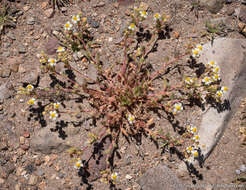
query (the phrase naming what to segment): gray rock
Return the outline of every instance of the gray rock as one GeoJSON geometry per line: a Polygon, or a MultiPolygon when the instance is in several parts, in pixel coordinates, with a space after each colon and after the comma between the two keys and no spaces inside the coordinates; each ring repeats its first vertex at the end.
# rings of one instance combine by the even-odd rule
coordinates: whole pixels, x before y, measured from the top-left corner
{"type": "Polygon", "coordinates": [[[16,35],[11,31],[10,31],[6,34],[7,36],[7,37],[13,40],[16,40],[16,35]]]}
{"type": "Polygon", "coordinates": [[[224,0],[200,0],[200,5],[206,7],[211,13],[215,14],[217,13],[223,8],[224,0]]]}
{"type": "Polygon", "coordinates": [[[88,16],[87,19],[87,21],[92,28],[99,28],[100,24],[99,22],[95,20],[90,16],[88,16]]]}
{"type": "Polygon", "coordinates": [[[7,43],[3,43],[3,47],[5,48],[9,48],[11,45],[12,44],[5,42],[7,43]]]}
{"type": "Polygon", "coordinates": [[[38,176],[43,176],[45,173],[46,172],[42,169],[38,169],[36,173],[38,176]]]}
{"type": "Polygon", "coordinates": [[[35,18],[30,16],[30,17],[27,18],[26,23],[29,25],[34,25],[35,23],[35,18]]]}
{"type": "Polygon", "coordinates": [[[30,71],[26,73],[25,74],[22,78],[21,81],[23,82],[35,84],[38,78],[38,71],[34,70],[33,69],[31,73],[30,71]]]}
{"type": "Polygon", "coordinates": [[[70,146],[66,144],[66,141],[58,137],[58,133],[57,132],[53,132],[51,131],[49,126],[45,127],[36,132],[35,134],[32,138],[30,142],[30,146],[32,150],[36,152],[40,152],[44,154],[58,153],[63,152],[63,151],[68,149],[70,146]]]}
{"type": "Polygon", "coordinates": [[[18,46],[18,52],[21,53],[26,53],[27,51],[25,46],[21,44],[18,46]]]}
{"type": "MultiPolygon", "coordinates": [[[[216,61],[219,66],[220,66],[221,70],[222,85],[229,87],[229,90],[225,96],[225,98],[229,100],[229,106],[224,106],[228,108],[223,110],[218,111],[217,109],[212,107],[208,108],[205,113],[202,113],[202,119],[199,128],[201,154],[202,154],[205,160],[210,154],[213,150],[220,139],[230,120],[236,111],[240,104],[241,99],[246,96],[246,44],[246,40],[242,39],[234,39],[220,38],[215,40],[214,41],[212,46],[211,43],[204,44],[204,48],[203,53],[199,61],[205,63],[212,60],[216,61]]],[[[186,170],[185,164],[180,164],[180,172],[186,170]]]]}
{"type": "Polygon", "coordinates": [[[2,54],[3,57],[9,57],[10,56],[10,52],[8,51],[4,52],[2,54]]]}
{"type": "Polygon", "coordinates": [[[155,167],[150,169],[140,177],[137,181],[137,182],[141,187],[142,190],[161,190],[165,189],[169,190],[180,190],[185,189],[184,186],[173,171],[166,166],[164,165],[159,165],[155,167]]]}
{"type": "Polygon", "coordinates": [[[10,76],[11,72],[9,68],[3,67],[4,68],[0,69],[0,77],[4,78],[8,78],[10,76]]]}
{"type": "Polygon", "coordinates": [[[8,84],[6,83],[1,85],[0,86],[0,101],[2,102],[7,99],[10,98],[13,93],[8,87],[8,84]]]}

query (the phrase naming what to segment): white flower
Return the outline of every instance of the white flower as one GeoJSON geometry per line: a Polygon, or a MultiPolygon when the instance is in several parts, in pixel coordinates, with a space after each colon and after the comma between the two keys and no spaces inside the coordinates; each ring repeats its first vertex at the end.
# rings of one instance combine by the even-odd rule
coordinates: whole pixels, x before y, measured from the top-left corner
{"type": "Polygon", "coordinates": [[[219,99],[220,98],[223,96],[223,91],[222,90],[218,90],[216,93],[216,95],[219,99]]]}
{"type": "Polygon", "coordinates": [[[213,68],[213,72],[215,73],[219,73],[220,71],[220,70],[219,66],[215,65],[213,68]]]}
{"type": "Polygon", "coordinates": [[[117,172],[113,172],[111,175],[111,180],[113,181],[117,181],[118,179],[118,173],[117,172]]]}
{"type": "Polygon", "coordinates": [[[56,52],[60,53],[58,52],[64,52],[65,50],[65,48],[61,46],[59,46],[56,51],[56,52]]]}
{"type": "Polygon", "coordinates": [[[48,60],[49,65],[52,67],[56,65],[56,59],[50,58],[48,60]]]}
{"type": "Polygon", "coordinates": [[[197,58],[200,56],[199,52],[200,54],[200,50],[197,48],[193,49],[192,50],[192,57],[197,58]]]}
{"type": "Polygon", "coordinates": [[[33,85],[29,84],[26,86],[27,91],[29,91],[29,92],[33,90],[34,89],[33,85]]]}
{"type": "Polygon", "coordinates": [[[228,87],[224,86],[222,86],[221,89],[224,93],[228,91],[228,87]]]}
{"type": "Polygon", "coordinates": [[[183,107],[181,103],[175,103],[174,106],[173,112],[174,114],[178,113],[183,110],[183,107]]]}
{"type": "Polygon", "coordinates": [[[65,23],[64,28],[66,30],[71,30],[71,29],[73,25],[68,21],[69,22],[65,23]]]}
{"type": "Polygon", "coordinates": [[[189,77],[186,77],[185,79],[185,83],[189,85],[193,83],[193,79],[189,77]]]}
{"type": "Polygon", "coordinates": [[[207,76],[203,78],[202,81],[204,83],[206,84],[204,85],[208,85],[212,82],[210,77],[207,76]]]}
{"type": "Polygon", "coordinates": [[[207,64],[208,67],[212,68],[217,67],[217,63],[214,61],[209,61],[207,64]]]}
{"type": "Polygon", "coordinates": [[[135,31],[136,29],[136,25],[133,23],[129,25],[128,29],[132,31],[135,31]]]}
{"type": "Polygon", "coordinates": [[[186,148],[186,152],[189,153],[191,153],[193,151],[193,147],[191,146],[190,146],[186,148]]]}
{"type": "Polygon", "coordinates": [[[58,118],[58,113],[55,111],[51,111],[49,112],[50,116],[49,118],[53,120],[56,120],[57,116],[58,118]]]}
{"type": "Polygon", "coordinates": [[[195,158],[199,156],[199,154],[197,150],[193,150],[192,153],[193,157],[195,158]]]}
{"type": "Polygon", "coordinates": [[[212,78],[213,78],[214,81],[219,81],[220,79],[220,75],[218,74],[214,74],[212,78]]]}
{"type": "Polygon", "coordinates": [[[32,105],[36,105],[37,103],[36,99],[35,98],[31,98],[27,103],[27,104],[32,105]]]}
{"type": "Polygon", "coordinates": [[[148,15],[146,11],[140,11],[140,16],[144,18],[147,18],[147,14],[148,15]]]}
{"type": "Polygon", "coordinates": [[[154,19],[155,21],[160,20],[161,16],[159,13],[155,13],[157,14],[154,14],[154,19]]]}
{"type": "Polygon", "coordinates": [[[199,142],[200,138],[199,135],[195,135],[193,138],[193,139],[195,142],[199,142]]]}
{"type": "Polygon", "coordinates": [[[77,169],[81,169],[79,168],[83,167],[83,165],[81,161],[82,160],[79,160],[75,163],[74,168],[77,169]]]}
{"type": "Polygon", "coordinates": [[[200,52],[201,51],[203,50],[203,46],[200,44],[199,43],[196,47],[196,50],[197,48],[200,52]]]}
{"type": "Polygon", "coordinates": [[[195,127],[191,127],[190,130],[191,133],[193,134],[197,133],[197,128],[195,127]]]}
{"type": "Polygon", "coordinates": [[[80,18],[79,15],[74,15],[72,18],[72,21],[75,25],[79,20],[80,22],[80,18]]]}
{"type": "Polygon", "coordinates": [[[134,123],[135,117],[133,115],[129,114],[128,115],[128,119],[127,117],[129,124],[133,125],[132,124],[134,123]]]}
{"type": "Polygon", "coordinates": [[[60,103],[58,102],[53,104],[54,109],[59,109],[60,105],[60,103]]]}

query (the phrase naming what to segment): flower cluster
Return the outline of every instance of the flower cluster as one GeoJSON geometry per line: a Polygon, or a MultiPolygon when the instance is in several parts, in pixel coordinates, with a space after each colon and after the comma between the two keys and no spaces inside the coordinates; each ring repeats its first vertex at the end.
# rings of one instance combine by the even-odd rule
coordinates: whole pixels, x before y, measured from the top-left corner
{"type": "Polygon", "coordinates": [[[198,58],[200,56],[202,49],[203,51],[203,46],[199,44],[193,49],[192,50],[192,57],[194,58],[198,58]]]}
{"type": "Polygon", "coordinates": [[[199,142],[200,138],[198,134],[197,136],[197,127],[191,125],[187,125],[186,128],[189,134],[190,133],[192,136],[192,140],[193,144],[192,145],[187,147],[186,149],[186,153],[185,154],[188,161],[190,161],[191,158],[195,158],[199,157],[199,142]]]}

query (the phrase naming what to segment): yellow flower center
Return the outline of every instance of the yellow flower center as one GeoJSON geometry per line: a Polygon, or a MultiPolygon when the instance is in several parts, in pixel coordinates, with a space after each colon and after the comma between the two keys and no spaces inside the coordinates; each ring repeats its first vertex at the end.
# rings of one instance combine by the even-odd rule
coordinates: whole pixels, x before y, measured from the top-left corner
{"type": "Polygon", "coordinates": [[[79,167],[77,168],[81,167],[81,163],[80,162],[76,162],[75,166],[76,164],[76,167],[79,167]]]}
{"type": "Polygon", "coordinates": [[[223,87],[223,91],[228,91],[228,87],[223,87]]]}
{"type": "Polygon", "coordinates": [[[199,136],[197,134],[194,138],[197,140],[199,140],[199,136]]]}
{"type": "Polygon", "coordinates": [[[159,19],[160,18],[160,14],[158,13],[157,12],[154,16],[155,19],[159,19]]]}
{"type": "Polygon", "coordinates": [[[147,14],[147,12],[146,11],[142,11],[139,13],[143,16],[146,16],[147,14]]]}
{"type": "Polygon", "coordinates": [[[181,110],[181,106],[180,105],[176,105],[175,107],[178,111],[181,110]]]}
{"type": "Polygon", "coordinates": [[[199,51],[198,53],[198,50],[193,50],[193,54],[196,55],[198,55],[199,51]]]}
{"type": "Polygon", "coordinates": [[[54,118],[56,117],[56,113],[55,112],[51,112],[50,115],[53,119],[54,118]]]}
{"type": "Polygon", "coordinates": [[[210,80],[207,76],[205,79],[205,82],[209,82],[210,80]]]}
{"type": "Polygon", "coordinates": [[[135,28],[135,24],[132,23],[130,26],[131,29],[134,29],[135,28]]]}
{"type": "Polygon", "coordinates": [[[30,99],[28,102],[28,104],[33,105],[35,101],[34,99],[30,99]]]}
{"type": "Polygon", "coordinates": [[[187,148],[188,151],[192,151],[192,147],[191,146],[187,148]]]}
{"type": "Polygon", "coordinates": [[[216,80],[219,79],[219,75],[215,74],[217,75],[214,75],[214,77],[216,80]]]}
{"type": "Polygon", "coordinates": [[[193,153],[194,157],[198,157],[199,155],[197,151],[196,151],[193,153]]]}
{"type": "Polygon", "coordinates": [[[210,61],[209,65],[210,64],[212,66],[216,63],[214,61],[210,61]]]}
{"type": "Polygon", "coordinates": [[[197,48],[201,51],[203,48],[201,45],[198,45],[197,48]]]}
{"type": "Polygon", "coordinates": [[[192,131],[192,132],[196,133],[197,132],[197,128],[193,128],[192,131]]]}
{"type": "Polygon", "coordinates": [[[217,68],[214,68],[214,72],[216,73],[219,72],[219,67],[215,67],[217,68]]]}
{"type": "Polygon", "coordinates": [[[69,22],[68,24],[67,22],[65,25],[65,28],[69,28],[70,26],[69,22]]]}
{"type": "Polygon", "coordinates": [[[28,84],[26,88],[29,90],[32,90],[33,88],[33,86],[29,84],[29,86],[28,84]]]}
{"type": "Polygon", "coordinates": [[[112,180],[117,180],[117,174],[112,174],[112,180]]]}
{"type": "Polygon", "coordinates": [[[220,90],[218,93],[217,91],[217,96],[220,97],[222,96],[222,92],[220,90]]]}

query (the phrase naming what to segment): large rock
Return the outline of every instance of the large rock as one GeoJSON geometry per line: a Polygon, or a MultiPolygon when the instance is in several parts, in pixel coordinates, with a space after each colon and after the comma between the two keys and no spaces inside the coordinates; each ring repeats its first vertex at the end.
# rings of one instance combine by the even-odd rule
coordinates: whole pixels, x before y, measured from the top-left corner
{"type": "Polygon", "coordinates": [[[176,174],[172,172],[172,170],[167,167],[163,165],[159,165],[155,167],[150,169],[139,178],[137,182],[141,187],[142,190],[161,190],[165,189],[170,190],[180,190],[184,189],[184,184],[182,184],[180,180],[177,178],[176,174]]]}
{"type": "MultiPolygon", "coordinates": [[[[229,91],[227,93],[225,98],[229,100],[230,105],[230,109],[225,109],[224,111],[218,112],[216,108],[211,107],[204,113],[202,115],[202,120],[199,129],[200,140],[201,148],[201,152],[204,160],[208,157],[220,139],[223,133],[226,128],[228,123],[239,106],[242,98],[246,96],[246,40],[242,39],[235,39],[219,38],[221,39],[214,40],[213,44],[209,43],[205,44],[202,56],[200,57],[200,61],[204,63],[213,60],[220,66],[221,70],[222,85],[229,87],[229,91]]],[[[183,163],[180,167],[180,172],[185,170],[185,166],[183,163]]]]}
{"type": "Polygon", "coordinates": [[[223,8],[224,0],[200,0],[200,5],[206,7],[211,13],[215,14],[217,13],[223,8]]]}
{"type": "Polygon", "coordinates": [[[66,150],[71,146],[67,144],[67,141],[62,139],[63,138],[58,137],[58,133],[57,132],[53,132],[51,131],[49,126],[48,126],[46,127],[45,127],[36,132],[34,136],[32,138],[30,144],[32,150],[36,152],[40,152],[44,154],[58,153],[62,152],[66,150]]]}

